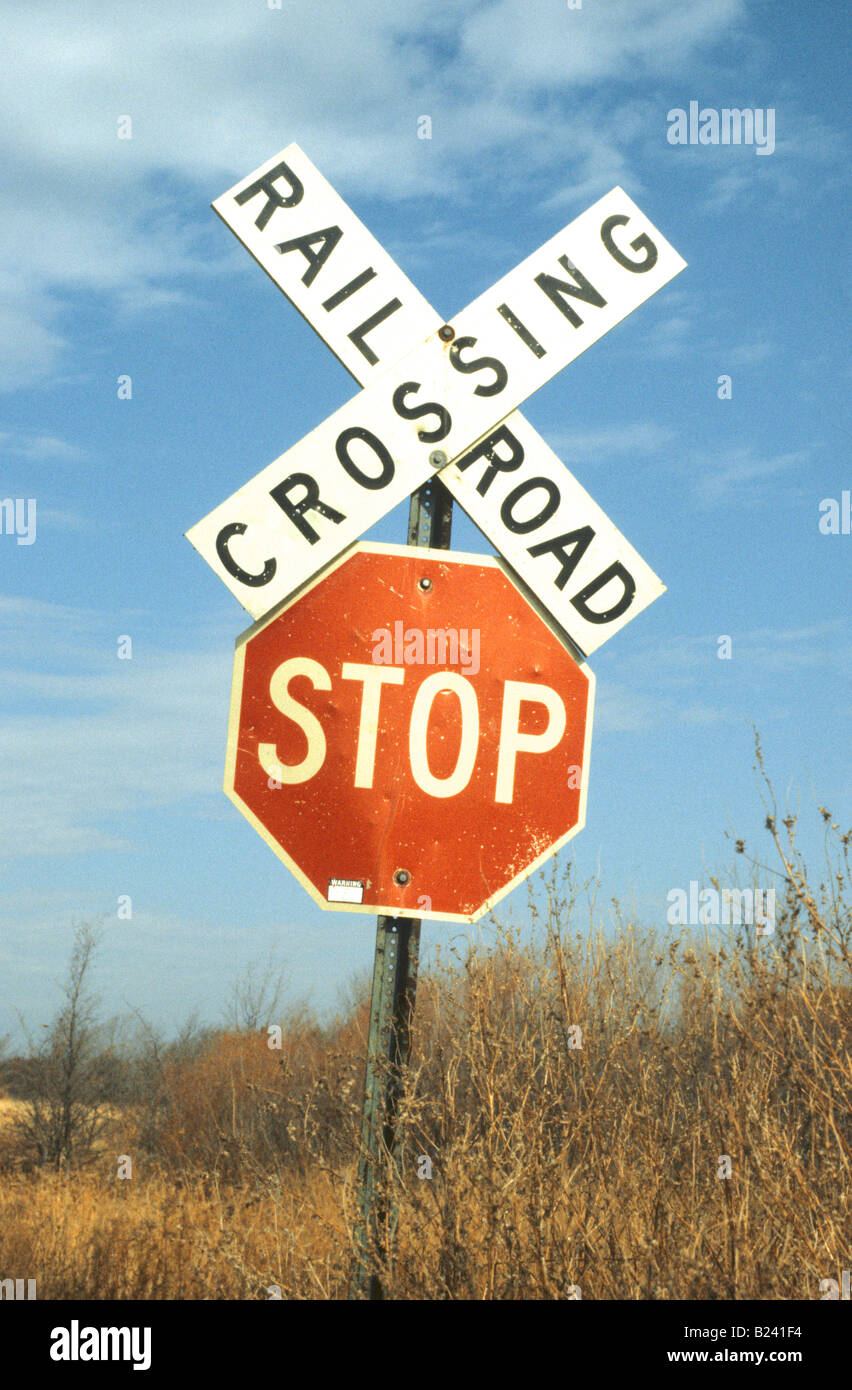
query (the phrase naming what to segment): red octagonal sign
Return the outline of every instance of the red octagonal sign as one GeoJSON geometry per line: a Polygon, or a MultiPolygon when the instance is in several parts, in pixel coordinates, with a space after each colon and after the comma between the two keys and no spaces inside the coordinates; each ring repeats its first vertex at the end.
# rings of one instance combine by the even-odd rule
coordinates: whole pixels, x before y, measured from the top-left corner
{"type": "Polygon", "coordinates": [[[547,619],[518,591],[501,562],[480,556],[362,542],[305,591],[237,640],[224,790],[323,908],[473,922],[577,832],[584,824],[594,682],[591,670],[574,660],[547,619]]]}

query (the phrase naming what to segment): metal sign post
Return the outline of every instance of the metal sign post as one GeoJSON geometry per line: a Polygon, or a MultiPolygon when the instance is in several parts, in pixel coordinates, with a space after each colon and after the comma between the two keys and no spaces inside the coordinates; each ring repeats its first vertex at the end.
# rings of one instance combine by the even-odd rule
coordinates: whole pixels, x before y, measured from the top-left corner
{"type": "MultiPolygon", "coordinates": [[[[401,1159],[402,1135],[397,1124],[398,1104],[410,1051],[410,1037],[415,1003],[420,939],[420,919],[378,916],[370,1012],[357,1191],[358,1217],[349,1293],[349,1299],[382,1300],[383,1294],[378,1276],[372,1266],[377,1256],[389,1254],[386,1232],[392,1241],[397,1215],[393,1186],[401,1159]]],[[[453,499],[436,476],[412,494],[409,513],[408,546],[450,549],[453,499]]]]}

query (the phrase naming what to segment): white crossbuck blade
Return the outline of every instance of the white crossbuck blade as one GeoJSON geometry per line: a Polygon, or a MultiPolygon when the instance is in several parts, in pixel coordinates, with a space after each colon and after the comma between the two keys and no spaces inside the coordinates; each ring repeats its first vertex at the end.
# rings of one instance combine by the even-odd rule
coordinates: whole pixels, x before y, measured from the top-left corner
{"type": "Polygon", "coordinates": [[[662,583],[515,407],[678,273],[686,264],[622,190],[614,189],[453,319],[441,335],[442,320],[297,146],[292,144],[213,203],[214,208],[365,389],[188,531],[186,536],[253,617],[260,618],[299,589],[436,471],[459,503],[586,656],[664,591],[662,583]]]}

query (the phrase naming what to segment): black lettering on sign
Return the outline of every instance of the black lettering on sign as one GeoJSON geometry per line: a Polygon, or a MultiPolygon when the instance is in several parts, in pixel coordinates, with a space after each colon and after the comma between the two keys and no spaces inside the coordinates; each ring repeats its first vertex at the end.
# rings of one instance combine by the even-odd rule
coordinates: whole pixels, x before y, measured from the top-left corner
{"type": "Polygon", "coordinates": [[[425,442],[437,442],[446,438],[452,427],[452,419],[448,410],[443,406],[435,402],[421,403],[415,407],[405,405],[405,397],[422,389],[420,383],[408,382],[399,386],[393,394],[392,401],[396,413],[402,418],[409,420],[418,419],[425,415],[434,414],[438,416],[439,424],[431,430],[420,429],[417,433],[419,439],[425,442]]]}
{"type": "Polygon", "coordinates": [[[449,360],[454,369],[463,374],[468,374],[487,369],[494,371],[494,381],[487,385],[481,383],[474,388],[474,393],[480,396],[490,397],[502,392],[508,381],[508,373],[506,367],[497,358],[485,356],[471,361],[464,361],[461,356],[461,350],[474,346],[478,340],[474,337],[463,337],[452,343],[449,353],[449,360]]]}
{"type": "Polygon", "coordinates": [[[376,276],[375,268],[369,267],[324,301],[322,307],[327,311],[331,311],[346,299],[361,288],[376,276]]]}
{"type": "Polygon", "coordinates": [[[633,577],[620,562],[616,561],[582,589],[570,602],[587,622],[599,624],[612,621],[622,615],[630,605],[634,597],[636,586],[633,577]],[[602,613],[596,612],[588,607],[588,599],[608,584],[611,579],[619,579],[623,586],[623,592],[619,600],[609,609],[602,613]]]}
{"type": "Polygon", "coordinates": [[[506,472],[513,471],[520,467],[524,457],[523,446],[504,424],[483,440],[456,462],[456,467],[463,472],[473,463],[481,459],[487,459],[490,466],[485,469],[477,486],[478,495],[484,496],[498,472],[506,472]],[[503,443],[511,452],[507,459],[501,458],[497,453],[497,446],[503,443]]]}
{"type": "Polygon", "coordinates": [[[342,232],[339,226],[333,226],[276,244],[276,250],[282,254],[295,250],[300,251],[309,262],[302,279],[302,283],[310,287],[318,272],[342,237],[342,232]],[[322,248],[315,253],[311,248],[318,244],[322,248]]]}
{"type": "Polygon", "coordinates": [[[270,490],[270,494],[305,538],[312,544],[316,543],[320,538],[318,533],[304,515],[308,512],[314,512],[337,524],[346,519],[344,515],[320,499],[318,484],[313,476],[299,472],[290,475],[270,490]],[[305,487],[304,497],[295,502],[289,496],[290,492],[297,487],[305,487]]]}
{"type": "Polygon", "coordinates": [[[651,269],[656,264],[658,257],[657,247],[645,233],[638,236],[630,244],[632,250],[645,252],[643,260],[633,260],[617,247],[612,237],[612,229],[617,226],[624,226],[630,221],[627,215],[612,215],[601,225],[601,238],[608,252],[621,266],[634,273],[642,273],[651,269]]]}
{"type": "Polygon", "coordinates": [[[596,534],[591,526],[587,525],[555,537],[549,541],[539,543],[528,548],[528,553],[535,558],[548,553],[554,554],[561,563],[561,569],[554,582],[557,589],[562,590],[596,534]]]}
{"type": "Polygon", "coordinates": [[[500,516],[507,529],[516,534],[524,534],[535,529],[549,519],[557,509],[561,499],[558,487],[552,480],[544,477],[535,477],[517,485],[506,497],[501,507],[500,516]],[[512,514],[516,504],[523,496],[537,488],[542,488],[548,493],[548,499],[543,505],[540,512],[526,521],[517,521],[512,514]]]}
{"type": "Polygon", "coordinates": [[[241,206],[262,191],[266,195],[267,201],[256,218],[255,225],[260,231],[265,228],[276,208],[286,209],[297,205],[304,195],[303,184],[284,161],[235,196],[236,203],[241,206]],[[290,186],[290,193],[285,197],[274,185],[279,178],[285,178],[290,186]]]}
{"type": "Polygon", "coordinates": [[[375,365],[379,360],[378,356],[364,340],[366,335],[392,314],[403,306],[398,298],[394,298],[347,335],[371,365],[375,365]]]}
{"type": "Polygon", "coordinates": [[[388,485],[394,477],[395,469],[394,461],[387,447],[373,434],[365,428],[356,426],[347,428],[341,433],[336,442],[336,452],[339,460],[348,474],[362,487],[372,490],[379,490],[388,485]],[[376,477],[364,473],[352,459],[349,450],[350,443],[357,438],[368,444],[382,464],[382,472],[376,477]]]}
{"type": "Polygon", "coordinates": [[[222,528],[216,539],[216,551],[220,561],[227,572],[243,584],[254,587],[260,587],[271,581],[276,571],[277,565],[274,558],[267,559],[261,574],[252,574],[242,569],[229,552],[228,545],[233,536],[244,534],[248,527],[242,523],[231,523],[222,528]]]}
{"type": "Polygon", "coordinates": [[[605,307],[606,301],[579,270],[571,263],[567,256],[560,256],[559,264],[574,278],[575,283],[571,284],[546,273],[535,276],[535,283],[539,286],[574,327],[582,326],[583,320],[570,304],[564,300],[563,295],[570,295],[595,307],[605,307]]]}
{"type": "Polygon", "coordinates": [[[517,317],[507,304],[503,303],[498,308],[498,312],[512,328],[525,344],[534,354],[539,359],[546,355],[546,351],[527,328],[517,317]]]}

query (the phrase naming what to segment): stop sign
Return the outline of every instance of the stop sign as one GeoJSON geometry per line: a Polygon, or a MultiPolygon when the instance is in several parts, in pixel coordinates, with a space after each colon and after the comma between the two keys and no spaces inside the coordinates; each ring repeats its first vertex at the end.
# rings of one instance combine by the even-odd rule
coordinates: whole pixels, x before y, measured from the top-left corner
{"type": "Polygon", "coordinates": [[[517,589],[500,560],[433,550],[361,543],[305,591],[237,640],[224,790],[323,908],[473,922],[570,838],[584,824],[594,680],[589,668],[573,659],[554,629],[517,589]]]}

